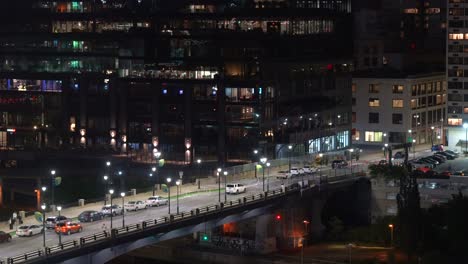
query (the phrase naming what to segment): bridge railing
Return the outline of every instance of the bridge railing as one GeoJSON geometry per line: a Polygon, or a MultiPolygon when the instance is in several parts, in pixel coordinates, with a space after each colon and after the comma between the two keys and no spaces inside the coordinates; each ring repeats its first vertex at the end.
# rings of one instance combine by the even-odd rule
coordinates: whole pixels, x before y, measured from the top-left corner
{"type": "MultiPolygon", "coordinates": [[[[286,187],[280,189],[272,190],[268,192],[254,195],[250,195],[242,197],[236,200],[226,202],[202,207],[159,218],[146,220],[139,223],[130,224],[120,228],[115,228],[110,231],[112,232],[103,231],[90,235],[79,238],[79,240],[75,240],[33,251],[16,256],[7,258],[6,261],[7,264],[22,263],[31,261],[36,259],[43,258],[59,253],[63,251],[76,249],[87,245],[109,240],[124,235],[139,232],[145,229],[155,227],[160,225],[184,221],[187,219],[214,213],[230,208],[246,205],[259,202],[267,198],[277,197],[283,195],[288,192],[299,188],[297,187],[286,187]]],[[[6,262],[0,262],[1,264],[6,262]]]]}

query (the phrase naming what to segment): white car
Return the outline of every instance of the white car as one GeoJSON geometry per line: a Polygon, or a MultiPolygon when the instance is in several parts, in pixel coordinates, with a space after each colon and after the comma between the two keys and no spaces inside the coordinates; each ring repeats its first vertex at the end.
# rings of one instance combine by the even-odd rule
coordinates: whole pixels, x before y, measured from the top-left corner
{"type": "Polygon", "coordinates": [[[127,211],[136,211],[142,209],[146,209],[147,207],[146,203],[143,201],[129,201],[126,205],[125,203],[124,209],[127,211]]]}
{"type": "Polygon", "coordinates": [[[31,236],[42,233],[43,231],[43,227],[38,225],[22,225],[17,228],[16,233],[17,236],[31,236]]]}
{"type": "Polygon", "coordinates": [[[278,171],[277,175],[277,179],[287,179],[291,177],[291,173],[287,171],[278,171]]]}
{"type": "Polygon", "coordinates": [[[296,176],[302,174],[304,174],[304,170],[301,168],[291,168],[290,172],[291,174],[291,176],[296,176]]]}
{"type": "Polygon", "coordinates": [[[318,171],[319,170],[315,167],[309,166],[304,166],[303,169],[304,173],[314,173],[318,171]]]}
{"type": "Polygon", "coordinates": [[[113,214],[113,216],[122,214],[123,212],[123,208],[121,206],[117,205],[112,205],[112,209],[110,205],[105,205],[104,207],[103,205],[101,212],[103,216],[111,216],[109,215],[113,214]]]}
{"type": "Polygon", "coordinates": [[[242,193],[246,191],[246,187],[242,184],[235,183],[237,184],[227,184],[226,187],[226,193],[231,194],[235,194],[242,193]]]}
{"type": "Polygon", "coordinates": [[[167,199],[160,196],[150,196],[146,201],[147,206],[155,206],[166,205],[168,204],[168,200],[167,199]]]}

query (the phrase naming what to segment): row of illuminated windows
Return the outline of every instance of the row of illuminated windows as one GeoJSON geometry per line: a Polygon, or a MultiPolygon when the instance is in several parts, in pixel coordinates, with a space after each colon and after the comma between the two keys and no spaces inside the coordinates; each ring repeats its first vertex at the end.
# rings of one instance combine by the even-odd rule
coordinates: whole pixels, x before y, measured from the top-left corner
{"type": "Polygon", "coordinates": [[[411,104],[411,108],[414,109],[423,108],[427,106],[428,107],[438,105],[442,105],[445,103],[445,99],[446,99],[445,95],[434,95],[436,96],[420,97],[422,98],[411,99],[410,104],[411,104]]]}
{"type": "MultiPolygon", "coordinates": [[[[369,84],[368,91],[370,93],[379,93],[381,89],[379,84],[369,84]]],[[[397,94],[403,94],[404,90],[404,86],[402,85],[393,85],[392,88],[392,93],[397,94]]],[[[356,93],[357,89],[357,86],[354,82],[352,85],[352,93],[356,93]]]]}
{"type": "Polygon", "coordinates": [[[67,40],[43,40],[27,39],[6,38],[2,38],[0,41],[0,48],[5,49],[11,49],[15,51],[36,51],[34,52],[43,51],[52,51],[75,52],[112,52],[118,51],[119,47],[118,43],[114,41],[99,41],[99,44],[95,41],[67,40]]]}
{"type": "Polygon", "coordinates": [[[449,40],[461,40],[468,39],[468,33],[449,33],[449,40]]]}
{"type": "Polygon", "coordinates": [[[424,95],[434,93],[440,92],[446,89],[443,89],[442,82],[440,81],[436,82],[422,83],[416,85],[412,85],[411,95],[414,96],[424,95]]]}
{"type": "Polygon", "coordinates": [[[50,92],[61,92],[62,88],[62,80],[36,80],[14,79],[0,79],[0,90],[19,91],[23,91],[27,92],[29,91],[50,92]]]}
{"type": "MultiPolygon", "coordinates": [[[[368,106],[373,107],[380,107],[380,99],[378,98],[369,98],[368,102],[368,106]]],[[[400,108],[404,107],[404,100],[402,99],[393,99],[392,102],[392,107],[395,108],[400,108]]]]}

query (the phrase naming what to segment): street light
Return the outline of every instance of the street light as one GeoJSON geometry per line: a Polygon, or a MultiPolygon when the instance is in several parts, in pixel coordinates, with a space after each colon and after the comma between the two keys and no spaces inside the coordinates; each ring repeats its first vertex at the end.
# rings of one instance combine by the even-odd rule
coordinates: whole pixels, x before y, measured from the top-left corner
{"type": "MultiPolygon", "coordinates": [[[[104,174],[103,179],[105,182],[105,192],[106,194],[106,192],[108,188],[108,180],[109,178],[106,174],[105,176],[104,174]]],[[[107,199],[107,195],[105,194],[104,200],[104,205],[106,205],[107,199]]]]}
{"type": "Polygon", "coordinates": [[[217,172],[218,184],[218,195],[219,193],[218,197],[219,195],[218,199],[219,197],[218,201],[220,204],[221,200],[221,189],[220,174],[222,170],[221,168],[217,168],[217,172]]]}
{"type": "Polygon", "coordinates": [[[434,142],[433,138],[434,132],[435,127],[433,126],[431,126],[431,146],[434,146],[434,142]]]}
{"type": "Polygon", "coordinates": [[[289,157],[289,163],[288,161],[289,167],[289,174],[291,170],[291,157],[292,153],[291,152],[293,148],[293,146],[291,145],[288,146],[289,151],[289,155],[288,159],[289,157]]]}
{"type": "Polygon", "coordinates": [[[44,200],[45,202],[45,198],[44,196],[47,189],[47,188],[46,186],[42,186],[41,188],[42,192],[40,198],[41,196],[41,200],[40,202],[41,204],[44,200]]]}
{"type": "Polygon", "coordinates": [[[393,224],[389,224],[388,227],[390,228],[390,232],[391,240],[390,246],[393,247],[394,233],[394,226],[393,224]]]}
{"type": "MultiPolygon", "coordinates": [[[[351,154],[350,157],[351,155],[350,159],[351,157],[350,162],[351,160],[350,164],[351,168],[350,166],[351,174],[352,177],[353,173],[353,167],[352,163],[353,159],[353,155],[354,149],[352,149],[354,148],[350,149],[351,154]]],[[[384,145],[389,145],[387,144],[386,144],[384,145]]]]}
{"type": "Polygon", "coordinates": [[[267,193],[269,190],[269,181],[270,169],[270,165],[271,165],[268,161],[266,164],[268,170],[267,171],[267,193]]]}
{"type": "Polygon", "coordinates": [[[224,177],[224,188],[225,204],[227,201],[227,194],[226,190],[227,180],[228,171],[224,171],[223,173],[224,177]]]}
{"type": "Polygon", "coordinates": [[[167,178],[166,180],[168,185],[168,210],[169,216],[171,212],[170,207],[170,184],[172,180],[171,178],[167,178]]]}
{"type": "Polygon", "coordinates": [[[464,129],[465,127],[465,152],[467,152],[468,150],[468,123],[464,123],[463,126],[464,129]]]}
{"type": "MultiPolygon", "coordinates": [[[[57,209],[59,218],[60,220],[61,214],[62,207],[61,206],[57,206],[57,209]]],[[[61,240],[62,242],[61,237],[61,233],[62,233],[60,229],[59,231],[59,245],[63,244],[62,243],[61,240]]]]}
{"type": "Polygon", "coordinates": [[[46,239],[45,235],[46,231],[45,222],[45,216],[46,204],[42,204],[41,207],[42,211],[42,215],[43,229],[43,246],[45,249],[46,245],[46,239]]]}
{"type": "Polygon", "coordinates": [[[125,200],[125,194],[126,196],[125,192],[121,192],[120,194],[122,198],[122,209],[123,207],[122,216],[122,227],[125,227],[125,212],[124,208],[125,202],[124,198],[125,200]]]}
{"type": "Polygon", "coordinates": [[[106,166],[109,167],[111,166],[111,162],[110,161],[106,161],[106,166]]]}
{"type": "MultiPolygon", "coordinates": [[[[111,226],[111,231],[113,227],[113,216],[114,212],[113,207],[113,200],[112,196],[114,192],[114,190],[112,189],[109,190],[110,198],[110,212],[111,222],[110,220],[111,226]]],[[[125,210],[125,208],[122,209],[125,210]]]]}
{"type": "Polygon", "coordinates": [[[52,208],[53,210],[55,207],[55,199],[54,195],[55,183],[55,176],[56,172],[53,168],[50,172],[51,182],[51,198],[50,205],[52,208]]]}
{"type": "Polygon", "coordinates": [[[200,173],[201,169],[201,161],[202,163],[201,159],[197,159],[196,164],[197,162],[197,167],[198,171],[197,175],[198,189],[200,189],[200,178],[201,174],[200,176],[201,172],[200,173]]]}
{"type": "Polygon", "coordinates": [[[412,140],[413,146],[413,159],[415,159],[415,146],[416,140],[414,139],[412,140]]]}
{"type": "Polygon", "coordinates": [[[263,181],[263,192],[265,192],[265,165],[267,161],[267,158],[266,157],[262,157],[260,160],[260,161],[262,164],[263,181]]]}
{"type": "Polygon", "coordinates": [[[157,173],[157,171],[156,167],[152,167],[151,170],[153,172],[149,174],[151,183],[152,183],[152,195],[155,196],[155,185],[154,178],[152,178],[153,174],[153,173],[157,173]]]}
{"type": "Polygon", "coordinates": [[[180,191],[179,193],[180,184],[181,184],[180,180],[178,180],[176,181],[177,191],[177,195],[176,199],[177,203],[177,214],[179,214],[179,195],[180,191]]]}

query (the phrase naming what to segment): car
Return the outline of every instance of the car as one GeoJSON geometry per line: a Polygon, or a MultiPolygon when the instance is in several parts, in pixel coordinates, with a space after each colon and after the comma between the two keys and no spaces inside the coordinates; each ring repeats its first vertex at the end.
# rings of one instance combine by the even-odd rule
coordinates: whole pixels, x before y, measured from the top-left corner
{"type": "Polygon", "coordinates": [[[18,227],[16,231],[16,235],[20,237],[29,236],[31,236],[42,233],[43,231],[43,227],[39,225],[22,225],[18,227]]]}
{"type": "Polygon", "coordinates": [[[448,150],[444,150],[446,151],[442,151],[444,152],[452,155],[456,157],[457,159],[459,156],[459,152],[458,151],[448,150]]]}
{"type": "Polygon", "coordinates": [[[443,145],[441,144],[437,144],[439,145],[434,145],[431,147],[431,151],[443,151],[444,149],[443,145]]]}
{"type": "Polygon", "coordinates": [[[246,192],[246,188],[245,185],[237,183],[233,184],[227,184],[226,187],[226,193],[229,194],[237,194],[241,193],[246,192]]]}
{"type": "Polygon", "coordinates": [[[55,227],[55,231],[58,235],[60,233],[70,235],[73,233],[77,233],[82,232],[82,228],[83,229],[80,223],[71,222],[69,221],[65,221],[67,222],[58,223],[55,227]]]}
{"type": "Polygon", "coordinates": [[[91,222],[103,219],[103,217],[104,217],[102,213],[97,211],[92,211],[84,211],[78,215],[78,220],[81,222],[91,222]]]}
{"type": "Polygon", "coordinates": [[[303,169],[304,173],[308,174],[317,172],[319,170],[315,167],[306,165],[306,166],[303,167],[303,169]]]}
{"type": "Polygon", "coordinates": [[[145,202],[143,201],[130,201],[124,205],[124,209],[127,211],[136,211],[142,209],[147,209],[147,206],[145,202]]]}
{"type": "Polygon", "coordinates": [[[454,172],[450,175],[457,176],[465,176],[465,175],[464,171],[456,171],[454,172]]]}
{"type": "Polygon", "coordinates": [[[435,153],[441,155],[445,157],[449,160],[453,160],[457,157],[456,156],[447,152],[443,151],[441,152],[437,152],[435,153]]]}
{"type": "Polygon", "coordinates": [[[424,158],[420,158],[419,160],[424,162],[434,164],[435,166],[439,164],[439,162],[434,159],[433,159],[429,157],[422,157],[424,158]]]}
{"type": "Polygon", "coordinates": [[[419,167],[415,169],[418,171],[420,171],[424,173],[428,173],[430,170],[431,172],[431,168],[427,167],[419,167]]]}
{"type": "Polygon", "coordinates": [[[401,159],[405,158],[405,154],[401,151],[399,151],[394,154],[394,159],[401,159]]]}
{"type": "Polygon", "coordinates": [[[168,200],[167,199],[160,196],[150,196],[146,201],[146,203],[147,205],[152,207],[153,206],[167,205],[168,204],[168,200]]]}
{"type": "Polygon", "coordinates": [[[348,165],[347,161],[343,160],[335,160],[333,161],[332,162],[332,168],[335,169],[343,168],[347,166],[348,165]]]}
{"type": "Polygon", "coordinates": [[[388,163],[388,161],[386,160],[380,160],[378,164],[379,165],[387,165],[388,163]]]}
{"type": "Polygon", "coordinates": [[[444,163],[446,162],[446,158],[445,157],[438,154],[434,154],[436,155],[431,156],[431,158],[439,162],[440,163],[444,163]]]}
{"type": "Polygon", "coordinates": [[[432,163],[427,162],[422,160],[411,160],[413,161],[409,161],[409,165],[410,163],[413,167],[414,168],[421,167],[422,165],[422,167],[426,166],[430,168],[435,168],[435,165],[432,163]]]}
{"type": "Polygon", "coordinates": [[[277,175],[277,179],[287,179],[291,177],[291,173],[287,171],[278,171],[277,175]]]}
{"type": "Polygon", "coordinates": [[[438,176],[443,177],[450,177],[452,175],[450,171],[442,171],[444,172],[440,172],[438,175],[438,176]]]}
{"type": "Polygon", "coordinates": [[[292,167],[290,171],[291,175],[292,176],[296,176],[302,174],[304,174],[304,170],[301,168],[297,168],[293,167],[293,169],[292,167]]]}
{"type": "Polygon", "coordinates": [[[64,222],[68,220],[69,219],[65,216],[61,215],[62,216],[53,216],[47,217],[46,222],[46,227],[47,229],[51,229],[55,228],[56,224],[64,222]]]}
{"type": "Polygon", "coordinates": [[[10,234],[3,232],[5,231],[0,231],[0,241],[1,243],[6,242],[10,242],[12,238],[10,234]]]}
{"type": "Polygon", "coordinates": [[[113,216],[122,214],[123,212],[123,208],[121,206],[117,205],[112,205],[112,209],[110,205],[105,205],[104,207],[103,205],[101,212],[103,216],[109,216],[111,215],[111,211],[113,216]]]}

